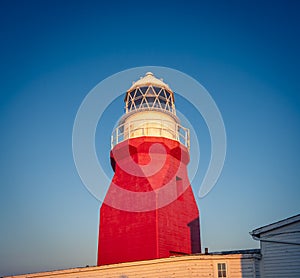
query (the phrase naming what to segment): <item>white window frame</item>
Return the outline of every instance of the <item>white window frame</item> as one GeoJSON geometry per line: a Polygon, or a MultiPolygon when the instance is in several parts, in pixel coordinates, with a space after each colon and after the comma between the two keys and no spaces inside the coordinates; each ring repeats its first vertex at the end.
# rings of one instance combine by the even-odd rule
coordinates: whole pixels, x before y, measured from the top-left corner
{"type": "Polygon", "coordinates": [[[216,261],[214,267],[214,278],[221,278],[218,275],[218,265],[221,264],[225,264],[226,277],[224,278],[229,278],[229,273],[228,269],[229,271],[228,266],[229,266],[228,261],[223,261],[223,260],[221,261],[216,261]]]}

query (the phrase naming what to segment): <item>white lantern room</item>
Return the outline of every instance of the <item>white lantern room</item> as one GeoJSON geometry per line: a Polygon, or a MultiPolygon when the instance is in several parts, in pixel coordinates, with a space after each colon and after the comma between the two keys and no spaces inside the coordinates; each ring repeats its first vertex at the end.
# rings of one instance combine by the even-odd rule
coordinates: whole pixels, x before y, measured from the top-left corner
{"type": "Polygon", "coordinates": [[[111,142],[112,148],[117,144],[125,140],[144,136],[163,137],[179,141],[189,149],[189,129],[182,127],[176,113],[174,97],[174,93],[166,83],[161,79],[156,78],[153,73],[147,72],[145,76],[140,78],[141,79],[133,83],[133,84],[127,92],[124,100],[125,104],[125,113],[119,122],[119,124],[113,132],[111,142]]]}

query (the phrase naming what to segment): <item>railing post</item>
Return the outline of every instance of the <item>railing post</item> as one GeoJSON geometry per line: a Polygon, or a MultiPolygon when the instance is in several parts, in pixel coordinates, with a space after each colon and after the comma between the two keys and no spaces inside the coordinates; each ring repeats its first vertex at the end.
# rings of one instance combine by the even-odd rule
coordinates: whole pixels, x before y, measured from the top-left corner
{"type": "Polygon", "coordinates": [[[186,148],[188,146],[188,142],[187,139],[188,141],[187,137],[188,138],[187,134],[187,130],[185,130],[185,144],[186,148]]]}
{"type": "Polygon", "coordinates": [[[119,140],[118,135],[119,137],[118,132],[119,127],[117,127],[116,130],[116,143],[117,145],[119,141],[117,140],[119,140]]]}
{"type": "Polygon", "coordinates": [[[187,129],[187,148],[190,149],[190,131],[191,130],[187,129]]]}

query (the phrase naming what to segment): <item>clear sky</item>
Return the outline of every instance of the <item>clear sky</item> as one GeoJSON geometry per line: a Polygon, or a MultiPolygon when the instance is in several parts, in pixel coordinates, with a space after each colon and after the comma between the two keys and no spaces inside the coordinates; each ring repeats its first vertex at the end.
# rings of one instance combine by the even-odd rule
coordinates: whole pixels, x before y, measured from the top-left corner
{"type": "MultiPolygon", "coordinates": [[[[202,246],[214,250],[228,250],[258,247],[258,243],[250,237],[249,231],[264,225],[300,213],[300,177],[300,114],[299,57],[300,42],[299,1],[105,1],[13,1],[3,0],[0,4],[1,43],[0,48],[1,65],[0,118],[1,137],[0,142],[1,189],[0,203],[0,276],[4,275],[48,270],[96,264],[99,211],[100,204],[84,187],[77,173],[72,156],[72,128],[77,111],[83,99],[93,87],[106,77],[128,68],[152,65],[169,67],[182,71],[196,79],[209,91],[222,113],[227,135],[227,154],[224,168],[218,183],[206,197],[197,200],[201,216],[202,246]]],[[[97,150],[100,161],[109,173],[109,143],[107,148],[97,150]]],[[[119,100],[106,118],[113,119],[114,113],[122,113],[123,103],[119,100]]],[[[109,140],[110,130],[115,122],[104,122],[105,128],[96,132],[105,134],[109,140]]],[[[177,108],[184,107],[184,101],[178,98],[177,108]]],[[[207,151],[205,145],[200,147],[205,155],[207,151]]],[[[128,80],[129,87],[133,80],[128,80]]]]}

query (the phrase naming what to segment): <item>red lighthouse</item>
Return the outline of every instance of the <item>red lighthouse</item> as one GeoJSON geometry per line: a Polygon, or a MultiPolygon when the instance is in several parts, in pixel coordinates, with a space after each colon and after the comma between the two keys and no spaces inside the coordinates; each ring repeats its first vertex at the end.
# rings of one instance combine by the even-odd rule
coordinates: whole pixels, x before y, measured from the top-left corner
{"type": "Polygon", "coordinates": [[[189,161],[189,130],[180,125],[176,112],[173,92],[168,85],[148,71],[145,76],[133,84],[127,92],[125,97],[126,111],[112,135],[111,164],[115,173],[103,203],[100,210],[100,223],[98,249],[98,265],[168,257],[174,255],[181,255],[201,252],[200,241],[199,213],[190,184],[187,173],[187,165],[189,161]]]}

